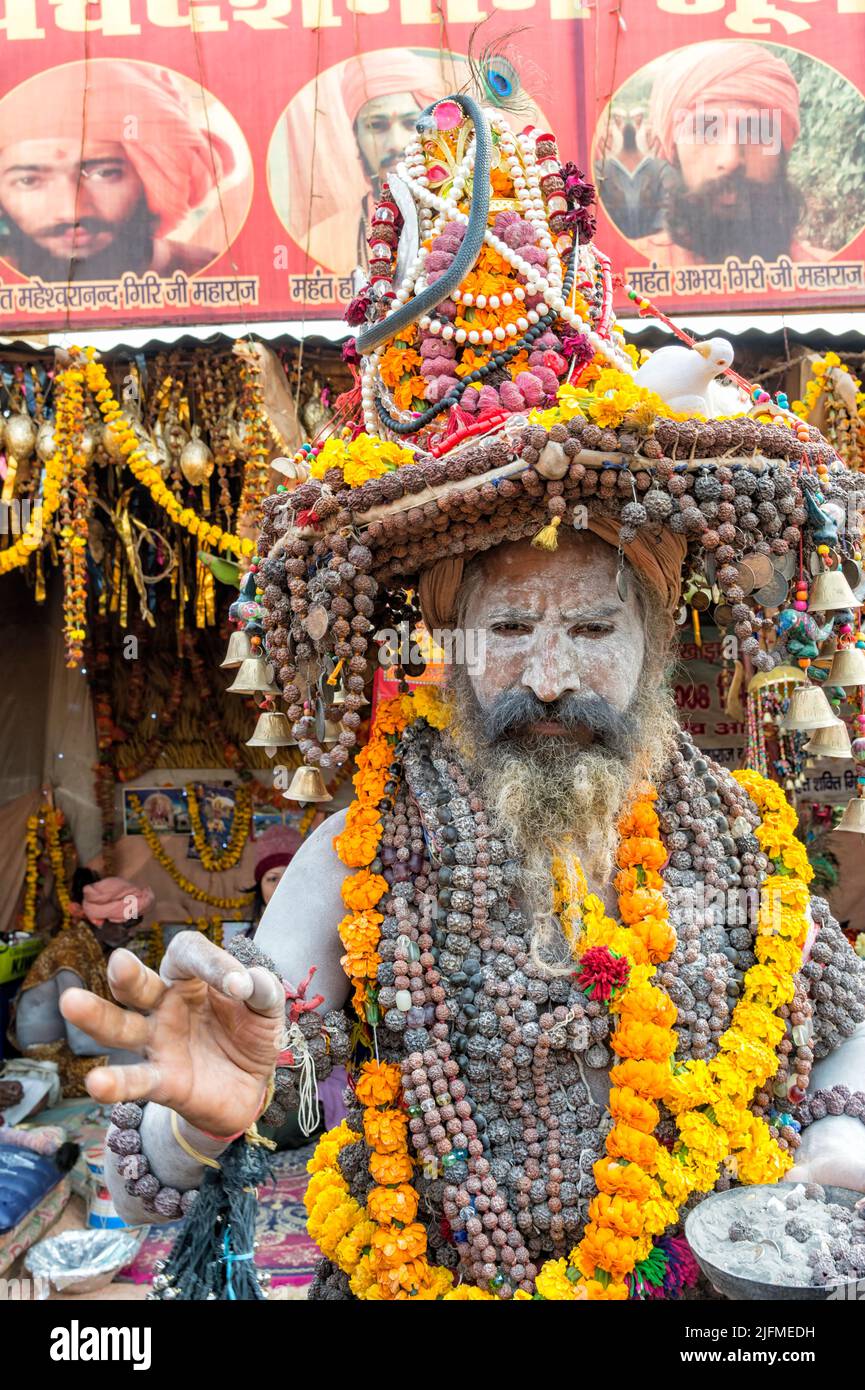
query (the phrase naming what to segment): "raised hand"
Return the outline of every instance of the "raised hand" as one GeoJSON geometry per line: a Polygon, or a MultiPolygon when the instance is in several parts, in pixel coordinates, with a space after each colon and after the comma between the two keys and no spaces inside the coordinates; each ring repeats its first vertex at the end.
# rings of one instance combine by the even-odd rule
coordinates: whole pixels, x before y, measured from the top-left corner
{"type": "Polygon", "coordinates": [[[260,1113],[268,1081],[279,1053],[284,1024],[284,990],[272,972],[257,967],[249,969],[197,932],[180,932],[171,940],[158,975],[126,949],[115,950],[108,962],[110,991],[125,1010],[83,989],[67,989],[61,998],[62,1015],[101,1044],[143,1053],[147,1060],[137,1065],[96,1067],[86,1077],[87,1090],[100,1103],[153,1100],[173,1110],[197,1128],[224,1137],[246,1129],[260,1113]]]}

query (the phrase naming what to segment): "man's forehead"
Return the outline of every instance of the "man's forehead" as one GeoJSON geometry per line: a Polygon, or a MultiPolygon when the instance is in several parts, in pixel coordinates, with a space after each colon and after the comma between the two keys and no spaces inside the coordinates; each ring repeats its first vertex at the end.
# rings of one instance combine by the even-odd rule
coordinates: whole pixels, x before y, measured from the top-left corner
{"type": "Polygon", "coordinates": [[[615,574],[618,561],[616,549],[590,532],[578,536],[565,531],[556,550],[551,552],[533,547],[529,541],[501,545],[479,557],[473,587],[486,598],[503,597],[528,593],[544,595],[548,601],[563,601],[567,597],[615,593],[615,574]]]}
{"type": "Polygon", "coordinates": [[[5,171],[16,166],[35,166],[52,168],[70,165],[78,166],[89,161],[100,160],[112,160],[125,161],[124,149],[120,143],[101,140],[85,139],[83,146],[80,140],[57,138],[23,139],[4,146],[0,170],[5,171]]]}
{"type": "Polygon", "coordinates": [[[367,120],[379,117],[386,117],[392,119],[410,118],[417,114],[419,108],[413,94],[408,92],[369,99],[361,108],[358,119],[367,120]]]}

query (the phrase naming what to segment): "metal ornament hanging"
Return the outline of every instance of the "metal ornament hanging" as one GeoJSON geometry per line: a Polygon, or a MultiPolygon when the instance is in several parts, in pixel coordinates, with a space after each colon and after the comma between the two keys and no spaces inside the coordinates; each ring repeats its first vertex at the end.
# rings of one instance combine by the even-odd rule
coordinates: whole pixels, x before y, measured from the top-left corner
{"type": "Polygon", "coordinates": [[[303,765],[297,769],[288,788],[284,794],[284,799],[304,804],[312,802],[323,802],[333,800],[332,794],[327,790],[321,771],[317,768],[303,765]]]}
{"type": "Polygon", "coordinates": [[[19,464],[29,458],[33,451],[37,438],[37,430],[30,416],[25,412],[20,412],[10,416],[6,420],[5,433],[5,448],[19,464]]]}
{"type": "Polygon", "coordinates": [[[230,633],[228,645],[224,659],[220,664],[221,669],[235,669],[240,667],[243,661],[252,657],[253,653],[249,635],[241,628],[230,633]]]}
{"type": "Polygon", "coordinates": [[[865,834],[865,799],[855,798],[849,802],[838,825],[833,828],[837,831],[841,831],[865,834]]]}
{"type": "Polygon", "coordinates": [[[54,424],[46,421],[39,427],[36,438],[36,452],[39,459],[45,463],[49,462],[56,452],[57,446],[54,424]]]}
{"type": "Polygon", "coordinates": [[[192,486],[201,486],[210,478],[214,469],[214,460],[210,448],[200,437],[200,428],[196,424],[192,430],[192,438],[184,445],[180,454],[179,465],[184,478],[192,486]]]}
{"type": "Polygon", "coordinates": [[[753,599],[763,607],[767,609],[782,607],[788,595],[789,584],[782,574],[774,572],[766,585],[754,591],[752,595],[753,599]]]}
{"type": "Polygon", "coordinates": [[[328,610],[322,604],[315,604],[310,609],[303,621],[304,629],[315,642],[321,640],[328,630],[329,620],[328,610]]]}

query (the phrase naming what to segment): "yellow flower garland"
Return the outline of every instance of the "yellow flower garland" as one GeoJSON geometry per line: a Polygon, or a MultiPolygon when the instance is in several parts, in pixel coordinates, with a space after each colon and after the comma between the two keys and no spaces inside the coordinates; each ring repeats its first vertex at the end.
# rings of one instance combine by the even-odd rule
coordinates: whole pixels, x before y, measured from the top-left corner
{"type": "Polygon", "coordinates": [[[71,923],[70,904],[66,875],[66,867],[60,839],[60,831],[63,820],[61,813],[46,805],[43,812],[44,816],[47,848],[54,879],[54,889],[61,911],[61,929],[67,929],[71,923]]]}
{"type": "Polygon", "coordinates": [[[186,790],[193,842],[203,867],[212,872],[226,871],[236,866],[240,860],[247,842],[252,821],[252,797],[250,789],[242,786],[236,788],[231,835],[225,850],[215,850],[209,843],[202,823],[200,809],[193,784],[188,784],[186,790]]]}
{"type": "MultiPolygon", "coordinates": [[[[567,1259],[548,1260],[536,1276],[534,1297],[559,1300],[623,1300],[629,1297],[627,1278],[667,1228],[677,1222],[680,1207],[691,1193],[713,1188],[721,1162],[743,1183],[776,1182],[793,1162],[749,1108],[755,1093],[777,1071],[776,1047],[785,1029],[775,1010],[792,999],[807,929],[808,882],[812,874],[803,845],[794,836],[796,817],[778,786],[754,771],[734,773],[763,815],[756,836],[776,867],[762,886],[754,966],[747,972],[739,1001],[712,1061],[674,1064],[676,1006],[651,980],[676,946],[659,872],[667,857],[654,807],[655,789],[645,786],[619,826],[616,885],[622,924],[609,919],[599,898],[585,892],[585,876],[577,861],[554,860],[554,904],[578,960],[588,948],[603,946],[628,960],[628,982],[609,1005],[617,1020],[611,1045],[621,1060],[611,1071],[610,1110],[615,1120],[594,1173],[598,1187],[584,1235],[567,1259]],[[661,1101],[677,1116],[679,1139],[672,1153],[654,1138],[661,1101]]],[[[397,1109],[399,1068],[367,1063],[357,1089],[365,1105],[364,1136],[372,1148],[371,1175],[380,1183],[363,1208],[352,1197],[336,1162],[340,1148],[357,1138],[345,1124],[324,1136],[308,1166],[313,1177],[306,1196],[310,1234],[351,1279],[352,1291],[363,1300],[415,1298],[496,1300],[496,1294],[462,1284],[455,1288],[450,1274],[427,1261],[424,1227],[413,1220],[408,1144],[397,1109]]],[[[417,711],[404,696],[382,705],[355,777],[357,799],[334,846],[343,862],[358,871],[343,884],[343,900],[352,913],[339,926],[347,952],[342,962],[353,984],[357,1011],[372,1022],[378,1015],[369,1006],[369,982],[376,979],[380,914],[374,911],[388,884],[367,867],[376,856],[382,830],[378,810],[390,756],[390,740],[417,711]]],[[[533,1297],[518,1289],[516,1301],[533,1297]]]]}
{"type": "Polygon", "coordinates": [[[86,382],[96,400],[103,418],[120,439],[120,447],[136,480],[149,491],[152,499],[171,519],[195,538],[200,545],[213,547],[219,551],[229,551],[243,557],[251,557],[257,549],[253,541],[241,538],[198,516],[189,507],[183,507],[163,481],[160,470],[147,459],[115,398],[104,366],[93,358],[93,349],[87,349],[86,382]]]}
{"type": "Polygon", "coordinates": [[[35,514],[12,545],[0,552],[0,576],[27,564],[34,553],[40,548],[60,505],[66,470],[67,458],[68,430],[70,415],[64,404],[68,392],[74,389],[75,368],[67,368],[58,375],[56,384],[58,401],[55,452],[46,464],[41,503],[35,507],[35,514]]]}
{"type": "Polygon", "coordinates": [[[196,900],[224,910],[241,910],[249,906],[252,898],[252,893],[233,898],[212,894],[201,888],[183,875],[161,844],[159,836],[145,814],[139,798],[130,793],[129,802],[138,818],[143,836],[154,859],[171,877],[183,893],[196,900]]]}

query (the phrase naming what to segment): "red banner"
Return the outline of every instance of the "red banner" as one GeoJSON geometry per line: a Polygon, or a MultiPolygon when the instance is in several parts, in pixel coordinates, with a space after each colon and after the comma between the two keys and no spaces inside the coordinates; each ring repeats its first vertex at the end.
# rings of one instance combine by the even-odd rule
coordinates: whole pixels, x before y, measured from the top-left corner
{"type": "Polygon", "coordinates": [[[668,310],[841,306],[865,304],[865,0],[593,0],[310,0],[0,0],[4,95],[0,99],[0,332],[87,326],[339,318],[353,293],[352,273],[365,252],[366,221],[380,182],[411,135],[418,109],[469,81],[468,52],[496,44],[493,66],[512,88],[513,124],[542,124],[556,131],[561,155],[590,168],[599,190],[598,241],[633,288],[668,310]]]}

